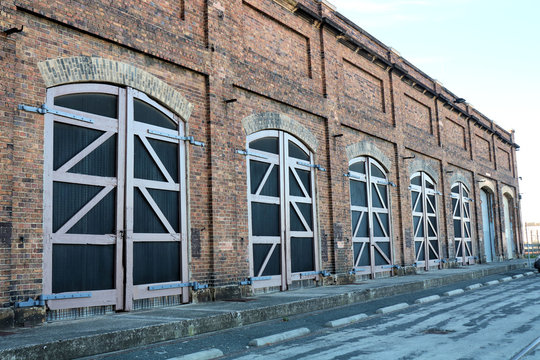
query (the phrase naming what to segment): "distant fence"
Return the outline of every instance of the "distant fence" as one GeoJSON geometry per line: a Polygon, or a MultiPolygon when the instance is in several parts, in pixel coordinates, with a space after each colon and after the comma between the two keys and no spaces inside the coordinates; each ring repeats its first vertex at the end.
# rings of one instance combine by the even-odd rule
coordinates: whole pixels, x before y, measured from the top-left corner
{"type": "Polygon", "coordinates": [[[534,243],[528,244],[530,243],[525,243],[524,246],[524,255],[527,256],[539,256],[540,254],[540,243],[534,243]]]}

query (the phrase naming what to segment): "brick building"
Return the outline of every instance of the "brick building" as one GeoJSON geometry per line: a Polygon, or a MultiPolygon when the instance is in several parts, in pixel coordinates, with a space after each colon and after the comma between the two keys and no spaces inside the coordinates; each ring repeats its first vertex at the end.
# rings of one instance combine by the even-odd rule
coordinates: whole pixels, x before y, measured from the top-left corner
{"type": "Polygon", "coordinates": [[[0,305],[7,312],[23,301],[54,318],[232,297],[252,292],[353,281],[355,277],[382,276],[517,257],[522,251],[514,134],[503,129],[339,13],[326,0],[296,0],[61,1],[6,0],[0,6],[0,57],[2,66],[0,92],[0,305]]]}

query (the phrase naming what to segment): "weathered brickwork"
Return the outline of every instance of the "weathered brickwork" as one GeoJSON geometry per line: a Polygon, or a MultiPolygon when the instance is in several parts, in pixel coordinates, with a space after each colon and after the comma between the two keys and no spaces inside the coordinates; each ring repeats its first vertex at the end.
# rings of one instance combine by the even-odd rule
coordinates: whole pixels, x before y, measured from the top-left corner
{"type": "MultiPolygon", "coordinates": [[[[0,307],[12,307],[17,302],[42,295],[44,270],[44,246],[43,189],[45,169],[43,115],[16,109],[20,103],[38,107],[45,102],[47,89],[64,84],[83,83],[106,83],[140,90],[185,120],[186,133],[207,144],[203,147],[188,146],[186,163],[187,179],[188,258],[189,280],[211,285],[211,299],[238,293],[238,282],[250,277],[250,251],[247,161],[237,150],[247,149],[246,136],[266,129],[280,130],[296,137],[313,153],[314,162],[327,171],[314,170],[316,219],[320,268],[345,279],[353,265],[350,179],[346,176],[350,161],[361,156],[373,158],[385,169],[389,183],[389,209],[394,265],[411,266],[416,262],[410,184],[413,173],[424,172],[436,183],[439,231],[442,259],[455,259],[451,188],[458,182],[465,184],[473,201],[471,215],[474,256],[485,261],[480,189],[487,189],[493,196],[498,257],[506,254],[503,196],[513,198],[512,219],[520,218],[514,134],[504,130],[427,75],[335,11],[328,3],[315,0],[293,0],[95,1],[87,2],[7,0],[0,5],[0,30],[25,27],[22,32],[0,33],[0,59],[2,68],[0,86],[0,307]]],[[[521,241],[520,230],[514,230],[519,250],[521,241]]]]}

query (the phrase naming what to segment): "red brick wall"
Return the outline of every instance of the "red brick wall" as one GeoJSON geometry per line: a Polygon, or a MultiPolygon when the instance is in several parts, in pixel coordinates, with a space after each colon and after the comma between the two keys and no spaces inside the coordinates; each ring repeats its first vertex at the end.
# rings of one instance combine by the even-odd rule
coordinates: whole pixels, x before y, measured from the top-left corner
{"type": "MultiPolygon", "coordinates": [[[[13,224],[10,244],[0,243],[0,304],[6,305],[41,293],[43,236],[42,232],[43,116],[15,110],[19,103],[38,105],[44,103],[46,89],[37,67],[38,61],[73,56],[97,56],[127,63],[149,72],[173,87],[195,106],[188,124],[189,133],[208,143],[206,148],[189,147],[189,216],[192,237],[190,267],[192,279],[216,286],[235,284],[249,275],[246,159],[233,151],[245,147],[246,135],[240,120],[255,113],[272,112],[284,114],[298,122],[316,136],[319,146],[315,154],[316,162],[329,170],[316,174],[318,222],[323,270],[345,273],[352,265],[349,194],[346,147],[364,141],[372,143],[391,163],[387,176],[399,186],[391,189],[395,263],[409,265],[413,262],[411,206],[408,187],[411,174],[407,157],[412,156],[435,169],[443,196],[439,199],[440,237],[448,240],[451,229],[448,171],[460,172],[475,186],[480,174],[518,190],[511,147],[473,124],[466,112],[476,115],[488,128],[492,123],[466,105],[449,105],[427,92],[426,88],[452,100],[454,95],[374,39],[362,33],[326,8],[321,13],[319,3],[313,0],[300,1],[312,11],[326,16],[372,54],[367,55],[345,44],[330,27],[269,0],[193,1],[43,1],[9,0],[0,4],[0,24],[5,28],[24,25],[24,32],[8,36],[0,33],[0,57],[3,69],[0,90],[0,222],[13,224]],[[383,63],[400,65],[413,81],[383,63]]],[[[442,251],[447,257],[452,253],[452,243],[445,240],[442,251]]],[[[472,219],[478,234],[482,224],[480,217],[472,219]]],[[[477,188],[470,191],[480,206],[477,188]]],[[[502,130],[496,130],[509,139],[511,135],[502,130]]]]}

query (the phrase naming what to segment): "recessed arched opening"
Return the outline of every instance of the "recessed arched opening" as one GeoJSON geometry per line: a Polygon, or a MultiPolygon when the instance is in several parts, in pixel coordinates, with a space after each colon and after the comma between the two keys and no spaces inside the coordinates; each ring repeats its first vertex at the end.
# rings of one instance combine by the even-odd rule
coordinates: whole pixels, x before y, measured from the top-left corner
{"type": "Polygon", "coordinates": [[[494,216],[494,194],[489,187],[482,187],[480,191],[482,218],[483,243],[485,262],[491,262],[496,260],[496,248],[494,216]]]}
{"type": "Polygon", "coordinates": [[[518,251],[516,246],[515,235],[515,223],[514,198],[508,193],[503,194],[503,207],[504,227],[506,243],[506,254],[508,259],[512,259],[516,256],[518,251]]]}

